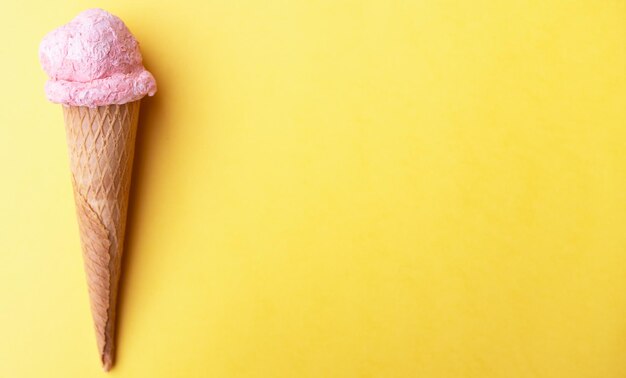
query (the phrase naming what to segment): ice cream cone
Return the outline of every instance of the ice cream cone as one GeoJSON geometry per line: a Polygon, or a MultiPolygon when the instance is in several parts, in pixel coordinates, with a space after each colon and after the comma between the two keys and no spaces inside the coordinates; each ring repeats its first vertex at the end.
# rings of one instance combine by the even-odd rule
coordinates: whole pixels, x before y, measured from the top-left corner
{"type": "Polygon", "coordinates": [[[115,344],[115,333],[116,303],[121,267],[130,184],[140,100],[120,105],[111,105],[95,107],[77,106],[63,106],[67,139],[76,208],[92,313],[97,339],[97,344],[104,370],[108,371],[113,364],[115,344]]]}
{"type": "Polygon", "coordinates": [[[137,41],[121,19],[101,9],[89,9],[80,13],[72,20],[48,33],[43,39],[39,48],[40,61],[49,78],[45,87],[46,96],[51,102],[63,104],[74,194],[85,268],[98,349],[104,370],[108,371],[114,363],[116,305],[121,266],[136,133],[140,101],[144,96],[153,96],[157,90],[155,78],[145,69],[137,41]]]}

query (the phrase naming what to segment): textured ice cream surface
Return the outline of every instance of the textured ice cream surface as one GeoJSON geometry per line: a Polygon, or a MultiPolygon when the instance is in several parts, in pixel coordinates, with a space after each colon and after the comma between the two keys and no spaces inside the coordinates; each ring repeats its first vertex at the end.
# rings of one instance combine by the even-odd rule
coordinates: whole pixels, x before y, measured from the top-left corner
{"type": "Polygon", "coordinates": [[[49,77],[45,87],[46,95],[51,102],[74,106],[87,106],[91,107],[114,104],[123,104],[140,99],[146,95],[152,96],[156,91],[156,82],[152,74],[144,68],[138,42],[119,18],[101,9],[89,9],[76,16],[71,22],[56,29],[46,35],[40,45],[39,56],[42,67],[49,77]]]}

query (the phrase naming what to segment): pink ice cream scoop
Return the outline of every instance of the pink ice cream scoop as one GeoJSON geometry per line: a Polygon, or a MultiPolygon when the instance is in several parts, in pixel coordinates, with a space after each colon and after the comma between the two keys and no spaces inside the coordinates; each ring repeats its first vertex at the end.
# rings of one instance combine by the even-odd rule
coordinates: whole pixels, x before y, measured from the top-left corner
{"type": "Polygon", "coordinates": [[[50,78],[45,87],[46,95],[50,101],[67,105],[92,107],[115,104],[123,104],[140,99],[146,95],[153,96],[156,91],[156,82],[152,74],[144,68],[138,43],[126,26],[119,18],[101,9],[89,9],[76,16],[71,22],[56,29],[45,36],[39,48],[39,54],[41,65],[50,78]]]}

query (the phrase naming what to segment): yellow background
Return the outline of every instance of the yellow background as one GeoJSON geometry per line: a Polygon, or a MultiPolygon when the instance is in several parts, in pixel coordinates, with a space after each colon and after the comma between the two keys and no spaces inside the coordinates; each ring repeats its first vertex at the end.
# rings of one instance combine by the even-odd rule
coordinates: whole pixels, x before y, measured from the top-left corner
{"type": "Polygon", "coordinates": [[[100,6],[122,17],[141,43],[146,65],[158,79],[158,95],[143,102],[119,317],[118,361],[109,377],[426,377],[518,377],[617,378],[626,376],[626,6],[625,0],[398,1],[59,1],[6,1],[0,14],[0,178],[0,377],[103,377],[96,352],[73,203],[61,107],[46,101],[36,49],[43,35],[88,7],[100,6]]]}

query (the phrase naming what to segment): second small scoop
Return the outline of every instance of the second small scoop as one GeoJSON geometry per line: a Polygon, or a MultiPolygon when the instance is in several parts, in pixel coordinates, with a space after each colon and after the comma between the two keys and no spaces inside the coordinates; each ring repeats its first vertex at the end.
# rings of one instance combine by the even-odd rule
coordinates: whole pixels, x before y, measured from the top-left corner
{"type": "Polygon", "coordinates": [[[52,102],[75,106],[87,106],[91,107],[132,102],[148,95],[152,96],[156,91],[156,82],[152,74],[144,68],[138,42],[119,18],[101,9],[91,9],[81,13],[69,23],[54,30],[44,37],[39,50],[40,61],[49,78],[45,88],[47,97],[52,102]]]}

